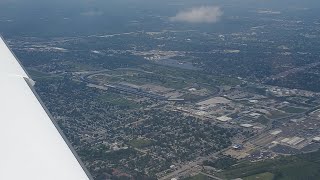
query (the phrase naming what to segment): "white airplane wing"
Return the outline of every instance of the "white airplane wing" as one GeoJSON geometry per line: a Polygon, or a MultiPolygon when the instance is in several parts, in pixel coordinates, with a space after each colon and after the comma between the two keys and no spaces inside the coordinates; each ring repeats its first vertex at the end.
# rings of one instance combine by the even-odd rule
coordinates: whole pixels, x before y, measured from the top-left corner
{"type": "Polygon", "coordinates": [[[85,180],[92,179],[91,175],[84,166],[67,140],[33,89],[33,82],[5,43],[2,37],[0,37],[0,180],[85,180]]]}

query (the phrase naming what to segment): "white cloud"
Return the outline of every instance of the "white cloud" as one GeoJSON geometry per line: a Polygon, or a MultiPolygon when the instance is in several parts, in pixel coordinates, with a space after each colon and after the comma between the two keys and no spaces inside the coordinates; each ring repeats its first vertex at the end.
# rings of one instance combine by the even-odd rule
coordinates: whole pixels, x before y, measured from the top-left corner
{"type": "Polygon", "coordinates": [[[214,6],[204,6],[200,7],[192,8],[191,9],[179,12],[176,16],[170,18],[171,21],[175,22],[179,22],[198,23],[214,23],[220,20],[220,18],[223,14],[222,9],[221,11],[220,7],[214,6]]]}

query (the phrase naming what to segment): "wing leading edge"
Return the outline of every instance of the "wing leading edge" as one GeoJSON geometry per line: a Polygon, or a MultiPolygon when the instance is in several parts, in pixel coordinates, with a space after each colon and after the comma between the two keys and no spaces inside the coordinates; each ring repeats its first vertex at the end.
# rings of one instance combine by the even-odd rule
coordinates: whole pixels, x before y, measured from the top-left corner
{"type": "Polygon", "coordinates": [[[0,129],[0,140],[1,144],[0,151],[0,179],[13,180],[27,179],[38,180],[85,180],[92,179],[90,174],[84,166],[75,152],[56,123],[52,118],[34,90],[32,86],[33,82],[5,43],[0,35],[0,129]]]}

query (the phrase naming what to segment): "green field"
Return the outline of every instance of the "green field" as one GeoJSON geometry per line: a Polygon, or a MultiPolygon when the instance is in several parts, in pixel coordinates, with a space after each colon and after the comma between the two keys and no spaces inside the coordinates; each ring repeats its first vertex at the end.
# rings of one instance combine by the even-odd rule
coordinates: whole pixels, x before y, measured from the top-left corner
{"type": "Polygon", "coordinates": [[[153,84],[175,89],[181,89],[192,86],[195,84],[197,84],[208,89],[215,90],[216,85],[229,85],[233,86],[242,83],[236,78],[221,76],[215,76],[203,73],[198,71],[186,70],[182,69],[158,65],[153,65],[149,64],[141,66],[137,69],[117,69],[106,72],[107,76],[101,76],[101,79],[111,82],[126,82],[131,83],[136,85],[153,84]]]}
{"type": "Polygon", "coordinates": [[[113,105],[121,106],[131,108],[140,108],[140,104],[137,103],[133,101],[128,100],[120,96],[119,94],[109,92],[105,94],[101,96],[100,95],[100,100],[106,102],[107,102],[113,105]]]}
{"type": "Polygon", "coordinates": [[[192,94],[185,94],[182,96],[178,98],[183,98],[184,100],[189,101],[195,102],[203,99],[205,97],[201,96],[192,94]]]}
{"type": "Polygon", "coordinates": [[[210,180],[213,179],[205,175],[201,174],[197,174],[197,175],[183,179],[186,180],[210,180]]]}
{"type": "Polygon", "coordinates": [[[200,71],[186,70],[178,68],[168,67],[167,66],[151,65],[149,65],[151,64],[140,67],[147,71],[151,71],[155,74],[157,74],[168,78],[169,77],[184,80],[182,81],[191,84],[189,83],[206,84],[212,86],[223,85],[227,85],[234,86],[242,83],[241,82],[241,81],[236,78],[223,76],[216,76],[201,72],[200,71]]]}
{"type": "Polygon", "coordinates": [[[226,179],[241,178],[254,178],[255,176],[270,177],[272,173],[274,175],[273,179],[278,180],[306,180],[304,179],[312,180],[316,180],[320,179],[320,151],[312,153],[297,155],[296,156],[280,157],[273,160],[268,160],[261,162],[251,162],[245,161],[231,167],[224,171],[219,174],[222,178],[226,179]]]}
{"type": "Polygon", "coordinates": [[[256,122],[258,122],[264,125],[267,125],[268,124],[270,120],[263,115],[262,115],[258,118],[257,118],[256,122]]]}
{"type": "Polygon", "coordinates": [[[244,179],[242,180],[273,180],[274,178],[274,174],[267,172],[259,174],[258,174],[242,178],[244,179]]]}
{"type": "Polygon", "coordinates": [[[287,106],[279,109],[288,113],[302,113],[306,111],[306,109],[298,107],[287,106]]]}
{"type": "Polygon", "coordinates": [[[68,61],[64,61],[64,64],[70,66],[70,71],[93,71],[102,70],[102,67],[96,65],[85,63],[80,62],[68,61]]]}
{"type": "Polygon", "coordinates": [[[35,70],[31,69],[29,69],[27,70],[31,77],[34,78],[40,77],[49,76],[49,74],[35,70]]]}
{"type": "Polygon", "coordinates": [[[137,148],[143,148],[148,146],[152,144],[153,142],[153,141],[146,139],[135,139],[130,141],[129,142],[129,143],[132,147],[137,148]]]}
{"type": "Polygon", "coordinates": [[[50,74],[43,72],[38,71],[33,69],[27,69],[28,74],[34,79],[44,78],[57,77],[50,74]]]}
{"type": "Polygon", "coordinates": [[[136,85],[153,84],[159,85],[162,86],[169,88],[180,89],[184,88],[188,86],[187,82],[183,79],[171,76],[155,73],[150,73],[139,71],[133,72],[135,71],[129,70],[127,71],[123,70],[119,70],[119,72],[116,71],[118,70],[114,70],[107,73],[111,76],[105,76],[101,79],[112,82],[117,82],[121,81],[131,83],[136,85]]]}
{"type": "Polygon", "coordinates": [[[270,112],[270,115],[268,115],[268,118],[272,119],[276,119],[284,117],[285,117],[289,114],[287,114],[281,111],[277,110],[274,110],[270,112]]]}
{"type": "Polygon", "coordinates": [[[95,80],[97,80],[110,83],[111,82],[118,82],[123,80],[122,78],[118,77],[111,76],[107,74],[98,74],[100,75],[96,75],[92,77],[89,77],[95,80]]]}

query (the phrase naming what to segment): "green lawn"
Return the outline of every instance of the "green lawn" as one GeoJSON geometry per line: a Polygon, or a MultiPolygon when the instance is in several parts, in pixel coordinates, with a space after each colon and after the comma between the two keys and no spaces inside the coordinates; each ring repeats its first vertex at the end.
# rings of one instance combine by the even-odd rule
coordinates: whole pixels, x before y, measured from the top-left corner
{"type": "Polygon", "coordinates": [[[262,115],[258,118],[257,118],[256,122],[258,122],[262,124],[267,125],[268,124],[270,120],[263,115],[262,115]]]}
{"type": "Polygon", "coordinates": [[[100,95],[100,100],[105,101],[103,102],[107,102],[113,105],[124,106],[124,107],[133,108],[139,108],[140,106],[141,105],[133,101],[128,100],[120,96],[119,94],[115,93],[114,93],[109,92],[105,94],[101,96],[100,95]]]}
{"type": "Polygon", "coordinates": [[[185,88],[188,84],[183,80],[170,77],[162,76],[164,75],[155,74],[149,75],[151,74],[140,73],[140,75],[138,76],[130,76],[126,77],[125,81],[130,82],[134,84],[140,85],[145,84],[154,84],[166,87],[168,88],[179,89],[185,88]]]}
{"type": "Polygon", "coordinates": [[[186,101],[190,101],[195,102],[203,99],[203,96],[196,95],[192,94],[185,94],[182,96],[178,98],[182,98],[186,100],[186,101]]]}
{"type": "Polygon", "coordinates": [[[31,69],[27,69],[27,71],[30,75],[32,78],[42,77],[46,76],[50,76],[50,74],[49,74],[35,70],[31,69]]]}
{"type": "Polygon", "coordinates": [[[85,63],[70,61],[65,61],[64,64],[71,66],[70,70],[73,71],[93,71],[102,70],[102,67],[96,65],[85,63]]]}
{"type": "Polygon", "coordinates": [[[273,180],[274,176],[274,174],[269,172],[264,172],[266,173],[262,173],[246,177],[243,178],[243,180],[273,180]]]}
{"type": "Polygon", "coordinates": [[[288,113],[302,113],[306,111],[306,109],[298,107],[287,106],[279,109],[288,113]]]}
{"type": "Polygon", "coordinates": [[[266,173],[270,173],[274,175],[273,180],[303,180],[305,179],[316,180],[320,179],[320,151],[312,153],[298,155],[294,156],[280,157],[273,160],[267,160],[260,162],[251,162],[245,161],[233,166],[219,174],[223,179],[244,178],[244,179],[249,178],[253,178],[258,175],[263,177],[267,176],[268,177],[266,173]]]}
{"type": "Polygon", "coordinates": [[[268,118],[273,119],[281,118],[287,116],[287,114],[281,111],[275,110],[274,110],[270,112],[270,115],[268,115],[268,118]]]}
{"type": "Polygon", "coordinates": [[[129,143],[132,147],[137,148],[143,148],[148,146],[152,144],[153,142],[153,141],[146,139],[134,139],[136,140],[131,140],[129,143]]]}
{"type": "Polygon", "coordinates": [[[176,68],[164,66],[154,65],[149,65],[151,64],[140,67],[147,71],[151,71],[155,74],[157,74],[166,77],[176,77],[180,79],[182,79],[188,84],[192,83],[191,84],[195,83],[200,84],[206,84],[211,86],[224,85],[228,85],[233,86],[241,84],[240,80],[236,78],[223,76],[216,76],[212,75],[199,71],[187,70],[176,68]]]}
{"type": "Polygon", "coordinates": [[[209,180],[213,179],[202,174],[197,174],[197,175],[183,179],[186,180],[209,180]]]}

